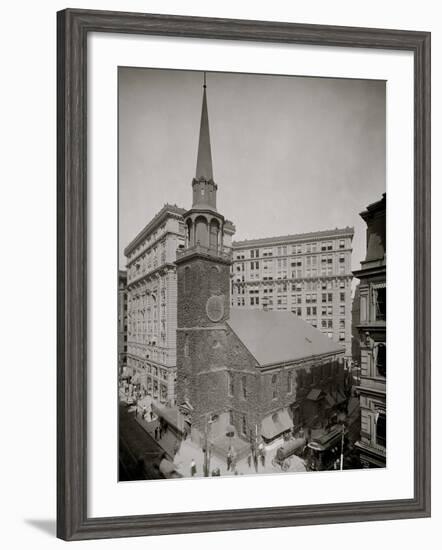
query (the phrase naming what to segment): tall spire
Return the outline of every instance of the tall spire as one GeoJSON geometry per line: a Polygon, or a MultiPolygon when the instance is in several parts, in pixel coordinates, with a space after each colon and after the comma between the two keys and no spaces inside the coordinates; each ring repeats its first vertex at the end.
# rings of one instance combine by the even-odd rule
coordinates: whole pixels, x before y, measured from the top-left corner
{"type": "Polygon", "coordinates": [[[206,74],[204,71],[203,97],[201,117],[198,152],[195,178],[198,180],[203,179],[206,181],[213,180],[212,160],[211,153],[209,126],[206,92],[206,74]]]}

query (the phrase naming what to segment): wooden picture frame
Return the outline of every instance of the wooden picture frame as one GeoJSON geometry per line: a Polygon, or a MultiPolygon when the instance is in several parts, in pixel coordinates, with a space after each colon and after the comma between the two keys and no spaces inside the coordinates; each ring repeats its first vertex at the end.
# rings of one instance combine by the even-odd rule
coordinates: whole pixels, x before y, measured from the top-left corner
{"type": "Polygon", "coordinates": [[[57,536],[66,540],[152,535],[364,521],[427,517],[430,512],[430,33],[409,31],[189,17],[69,9],[58,13],[57,60],[58,77],[57,94],[58,151],[57,156],[58,261],[57,416],[57,489],[57,536]],[[412,51],[414,58],[414,294],[415,298],[414,313],[414,498],[401,500],[278,507],[116,517],[88,518],[87,513],[87,212],[87,127],[87,35],[92,32],[117,33],[301,44],[412,51]]]}

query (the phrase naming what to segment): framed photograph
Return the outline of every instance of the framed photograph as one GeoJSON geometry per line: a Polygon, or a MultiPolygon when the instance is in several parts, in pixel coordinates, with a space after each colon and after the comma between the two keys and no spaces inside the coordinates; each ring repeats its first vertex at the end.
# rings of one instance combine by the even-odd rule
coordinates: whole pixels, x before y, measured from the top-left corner
{"type": "Polygon", "coordinates": [[[58,408],[57,534],[66,540],[152,535],[422,517],[430,516],[430,33],[424,32],[67,9],[58,13],[58,408]]]}

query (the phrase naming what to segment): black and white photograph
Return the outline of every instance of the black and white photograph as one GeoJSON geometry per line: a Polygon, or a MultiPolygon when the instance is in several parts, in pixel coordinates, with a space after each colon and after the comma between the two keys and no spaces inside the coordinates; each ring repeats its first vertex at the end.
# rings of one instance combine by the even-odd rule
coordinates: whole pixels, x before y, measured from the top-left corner
{"type": "Polygon", "coordinates": [[[298,473],[387,467],[386,393],[386,81],[118,67],[119,250],[118,293],[118,359],[119,481],[298,473]]]}

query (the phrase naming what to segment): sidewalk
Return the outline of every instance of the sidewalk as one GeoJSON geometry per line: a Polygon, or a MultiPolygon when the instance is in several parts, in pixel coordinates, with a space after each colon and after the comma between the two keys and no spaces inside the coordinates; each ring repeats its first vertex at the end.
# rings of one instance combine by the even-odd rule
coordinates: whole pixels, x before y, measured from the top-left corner
{"type": "MultiPolygon", "coordinates": [[[[283,473],[280,467],[272,465],[272,460],[276,452],[280,445],[276,445],[266,450],[265,464],[263,466],[260,458],[256,471],[253,462],[249,468],[247,456],[237,461],[236,468],[237,475],[232,470],[228,471],[226,461],[222,460],[218,457],[212,454],[210,461],[209,469],[210,473],[216,468],[220,469],[221,476],[269,474],[283,473]]],[[[196,462],[196,473],[195,477],[204,477],[204,454],[201,448],[189,439],[181,442],[180,448],[174,459],[174,463],[178,472],[184,477],[190,477],[190,466],[192,459],[196,462]]],[[[306,468],[303,460],[294,454],[290,459],[290,466],[287,472],[305,472],[306,468]]]]}
{"type": "MultiPolygon", "coordinates": [[[[176,466],[176,471],[184,477],[190,477],[190,465],[193,458],[196,464],[196,472],[195,477],[204,477],[204,454],[202,448],[189,438],[180,440],[171,430],[164,430],[161,439],[156,440],[157,444],[161,446],[176,466]]],[[[210,457],[209,468],[210,475],[215,468],[220,470],[220,476],[270,474],[283,473],[279,465],[273,466],[272,461],[278,449],[283,443],[282,439],[274,442],[266,447],[266,453],[264,466],[260,458],[256,469],[252,460],[249,468],[248,461],[249,452],[242,457],[237,459],[235,473],[231,469],[227,471],[227,461],[212,452],[210,457]]],[[[137,411],[136,420],[149,434],[155,440],[155,428],[159,425],[158,416],[154,413],[150,421],[150,412],[155,401],[149,396],[145,396],[136,405],[137,411]],[[141,419],[144,406],[148,414],[148,421],[141,419]]],[[[290,466],[287,472],[301,472],[306,471],[304,460],[293,454],[290,458],[290,466]]]]}

